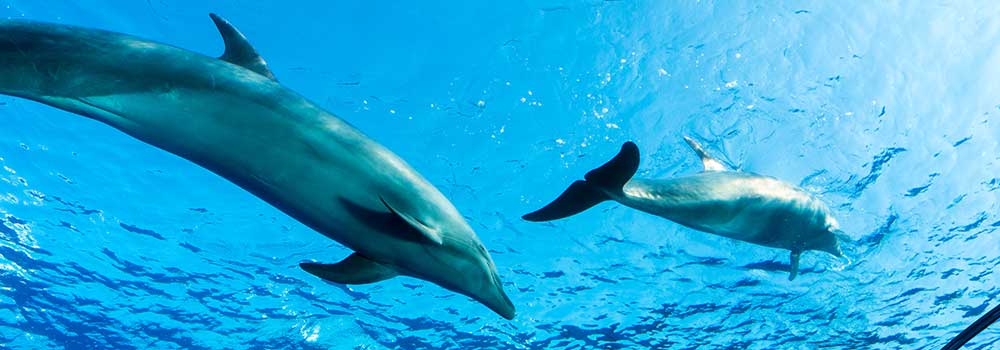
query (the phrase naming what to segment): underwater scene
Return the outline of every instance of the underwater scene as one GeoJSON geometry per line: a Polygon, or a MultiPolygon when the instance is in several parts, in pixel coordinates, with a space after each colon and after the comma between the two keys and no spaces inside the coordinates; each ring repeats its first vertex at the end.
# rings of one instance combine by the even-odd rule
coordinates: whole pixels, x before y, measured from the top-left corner
{"type": "Polygon", "coordinates": [[[986,1],[819,1],[813,2],[601,0],[559,1],[70,1],[0,0],[0,176],[0,349],[959,349],[1000,349],[1000,277],[1000,5],[986,1]]]}

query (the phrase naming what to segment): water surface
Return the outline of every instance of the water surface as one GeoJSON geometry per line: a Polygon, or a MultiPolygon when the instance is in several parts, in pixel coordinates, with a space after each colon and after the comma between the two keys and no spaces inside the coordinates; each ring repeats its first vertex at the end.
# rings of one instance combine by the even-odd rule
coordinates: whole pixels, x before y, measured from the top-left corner
{"type": "MultiPolygon", "coordinates": [[[[126,32],[210,55],[222,54],[222,43],[207,14],[215,11],[230,20],[250,38],[282,83],[344,118],[406,159],[454,202],[490,249],[519,315],[508,322],[467,298],[410,277],[350,288],[320,281],[296,267],[303,260],[336,261],[351,253],[210,172],[93,121],[22,99],[0,96],[0,345],[11,349],[277,349],[488,348],[857,349],[937,349],[998,301],[1000,158],[1000,63],[1000,5],[974,1],[778,4],[643,1],[371,2],[37,1],[0,1],[0,15],[126,32]],[[830,205],[851,240],[843,245],[852,263],[815,252],[804,253],[800,278],[787,282],[788,253],[700,233],[609,202],[573,218],[547,224],[527,223],[518,218],[548,201],[589,170],[612,156],[624,140],[637,141],[643,155],[639,177],[670,177],[699,171],[698,159],[682,142],[690,134],[731,167],[785,179],[818,195],[830,205]]],[[[1000,345],[1000,328],[983,332],[967,348],[989,349],[1000,345]]]]}

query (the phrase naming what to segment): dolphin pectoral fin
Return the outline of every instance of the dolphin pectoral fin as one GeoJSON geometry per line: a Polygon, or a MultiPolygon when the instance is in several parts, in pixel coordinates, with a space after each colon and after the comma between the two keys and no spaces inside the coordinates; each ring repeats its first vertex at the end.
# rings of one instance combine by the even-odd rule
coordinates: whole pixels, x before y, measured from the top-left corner
{"type": "Polygon", "coordinates": [[[728,170],[727,167],[707,153],[697,142],[688,136],[684,136],[685,141],[696,154],[700,157],[703,164],[703,171],[724,171],[728,170]]]}
{"type": "Polygon", "coordinates": [[[219,59],[241,66],[270,79],[276,81],[275,77],[263,59],[252,46],[244,35],[240,32],[228,21],[213,13],[210,13],[210,17],[216,25],[224,41],[225,47],[224,54],[219,59]]]}
{"type": "Polygon", "coordinates": [[[85,97],[74,98],[50,96],[23,96],[26,98],[50,105],[63,110],[82,115],[95,120],[115,126],[119,126],[126,125],[130,121],[111,110],[101,107],[90,101],[85,97]]]}
{"type": "Polygon", "coordinates": [[[344,284],[365,284],[377,282],[397,276],[398,274],[395,270],[371,260],[357,253],[353,253],[342,261],[334,264],[304,263],[299,264],[302,269],[309,273],[328,281],[344,284]]]}
{"type": "Polygon", "coordinates": [[[403,212],[397,210],[382,197],[380,196],[379,198],[388,210],[402,219],[423,236],[427,239],[439,245],[443,245],[443,237],[440,231],[436,228],[432,227],[415,217],[403,212]]]}
{"type": "Polygon", "coordinates": [[[801,251],[796,251],[792,250],[790,254],[790,274],[788,278],[789,281],[794,280],[798,273],[801,251]]]}

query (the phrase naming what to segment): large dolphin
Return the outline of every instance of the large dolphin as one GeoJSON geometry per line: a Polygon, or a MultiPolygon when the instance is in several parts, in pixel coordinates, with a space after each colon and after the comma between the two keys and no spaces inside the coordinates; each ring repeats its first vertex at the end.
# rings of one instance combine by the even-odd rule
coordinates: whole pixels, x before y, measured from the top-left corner
{"type": "Polygon", "coordinates": [[[218,59],[124,34],[72,26],[16,20],[0,22],[0,93],[26,98],[103,122],[147,143],[187,159],[235,183],[308,226],[356,251],[337,264],[301,263],[303,270],[324,279],[343,284],[364,284],[404,275],[426,280],[474,298],[508,320],[514,317],[515,309],[502,288],[493,261],[471,227],[440,192],[399,157],[352,126],[278,83],[262,58],[230,23],[213,14],[212,18],[225,40],[225,53],[218,59]]]}
{"type": "Polygon", "coordinates": [[[628,142],[623,145],[619,154],[602,166],[587,173],[584,181],[576,181],[554,201],[537,211],[524,215],[524,219],[530,221],[549,221],[574,215],[606,200],[614,200],[626,206],[659,216],[694,229],[760,245],[791,250],[791,280],[796,277],[801,253],[806,250],[825,251],[838,257],[842,256],[838,241],[839,227],[827,206],[814,196],[795,186],[771,177],[729,170],[720,162],[712,157],[693,139],[685,137],[685,141],[701,158],[704,170],[697,174],[670,179],[632,179],[639,166],[639,149],[634,143],[628,142]]]}

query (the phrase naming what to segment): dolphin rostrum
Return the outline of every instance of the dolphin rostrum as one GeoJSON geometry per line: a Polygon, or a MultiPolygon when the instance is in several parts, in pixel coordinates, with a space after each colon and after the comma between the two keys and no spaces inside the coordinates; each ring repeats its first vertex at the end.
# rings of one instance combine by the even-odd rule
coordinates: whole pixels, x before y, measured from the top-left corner
{"type": "Polygon", "coordinates": [[[513,318],[516,310],[503,290],[493,260],[469,224],[443,194],[395,154],[339,118],[278,83],[266,64],[244,36],[227,21],[214,14],[210,15],[224,38],[225,52],[219,59],[124,34],[72,26],[17,20],[0,21],[0,93],[29,99],[103,122],[145,142],[189,160],[225,178],[310,227],[355,251],[337,264],[300,263],[305,271],[326,280],[347,284],[371,283],[402,275],[423,279],[477,300],[507,319],[513,318]]]}
{"type": "Polygon", "coordinates": [[[670,179],[632,179],[639,166],[639,149],[633,142],[626,142],[618,155],[602,166],[587,173],[584,181],[576,181],[555,200],[541,209],[523,216],[527,221],[548,221],[567,217],[581,212],[603,201],[614,200],[626,206],[659,216],[694,229],[760,245],[791,250],[791,264],[789,280],[796,278],[801,253],[806,250],[825,251],[838,257],[842,256],[838,241],[839,227],[827,206],[814,196],[795,186],[771,177],[729,170],[720,162],[705,152],[699,144],[689,137],[684,139],[702,160],[703,171],[697,174],[670,179]]]}

